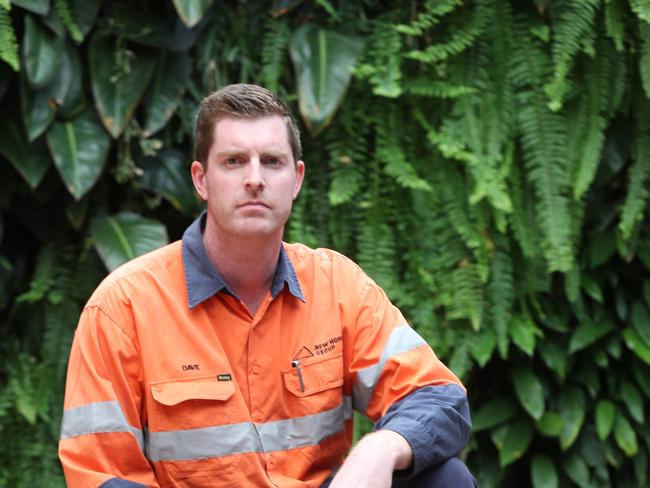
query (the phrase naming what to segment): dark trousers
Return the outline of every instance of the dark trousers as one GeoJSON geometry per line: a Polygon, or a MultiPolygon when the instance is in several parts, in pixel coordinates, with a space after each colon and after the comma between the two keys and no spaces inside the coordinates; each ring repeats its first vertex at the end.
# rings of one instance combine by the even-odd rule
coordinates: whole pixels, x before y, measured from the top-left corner
{"type": "Polygon", "coordinates": [[[478,486],[474,478],[469,470],[463,462],[457,458],[451,458],[444,462],[426,469],[415,477],[407,480],[393,479],[392,488],[475,488],[478,486]]]}
{"type": "MultiPolygon", "coordinates": [[[[474,478],[464,463],[457,458],[451,458],[444,462],[426,469],[415,477],[407,480],[394,478],[392,485],[393,488],[475,488],[478,486],[474,478]]],[[[329,486],[331,479],[327,479],[320,488],[325,488],[329,486]]]]}

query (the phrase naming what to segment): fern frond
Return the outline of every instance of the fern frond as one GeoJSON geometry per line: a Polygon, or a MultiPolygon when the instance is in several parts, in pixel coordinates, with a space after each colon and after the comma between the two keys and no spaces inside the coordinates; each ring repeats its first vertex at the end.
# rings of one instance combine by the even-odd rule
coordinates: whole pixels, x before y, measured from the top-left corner
{"type": "Polygon", "coordinates": [[[496,235],[494,241],[494,252],[492,257],[490,279],[488,285],[488,290],[492,323],[496,333],[498,349],[502,357],[506,357],[508,345],[508,327],[512,318],[512,310],[514,299],[514,277],[510,246],[506,236],[496,235]]]}
{"type": "Polygon", "coordinates": [[[619,224],[619,228],[624,238],[627,239],[632,235],[637,224],[642,220],[648,198],[647,180],[650,175],[650,127],[649,118],[646,113],[648,109],[647,103],[643,103],[638,111],[638,132],[634,142],[633,157],[633,163],[628,174],[628,189],[621,213],[621,220],[619,224]]]}
{"type": "Polygon", "coordinates": [[[573,264],[573,251],[570,240],[571,226],[569,210],[566,141],[566,122],[564,114],[553,113],[545,106],[543,92],[539,85],[550,68],[544,54],[529,37],[528,22],[518,23],[518,49],[515,56],[512,77],[519,90],[518,97],[519,107],[518,116],[524,162],[528,172],[527,176],[535,191],[537,199],[536,211],[542,232],[543,242],[543,251],[551,270],[567,271],[573,264]]]}
{"type": "Polygon", "coordinates": [[[650,23],[650,5],[647,1],[643,0],[630,0],[630,6],[632,10],[637,16],[641,20],[647,23],[650,23]]]}
{"type": "Polygon", "coordinates": [[[396,30],[401,33],[413,36],[417,36],[422,35],[425,30],[438,24],[442,17],[450,13],[463,4],[463,0],[427,0],[424,6],[424,11],[418,14],[417,18],[409,24],[401,24],[396,26],[396,30]]]}
{"type": "Polygon", "coordinates": [[[400,96],[402,92],[402,74],[401,70],[402,54],[402,45],[400,33],[394,29],[395,15],[387,14],[371,23],[367,44],[368,48],[365,54],[365,60],[355,70],[356,76],[368,78],[372,86],[372,90],[375,95],[393,98],[400,96]]]}
{"type": "Polygon", "coordinates": [[[384,163],[383,171],[388,175],[392,177],[404,188],[418,190],[430,191],[431,187],[429,183],[418,175],[416,170],[412,164],[408,161],[404,152],[402,141],[399,140],[400,133],[399,129],[400,125],[397,119],[397,110],[388,107],[385,115],[376,121],[376,140],[377,138],[376,156],[378,160],[384,163]]]}
{"type": "Polygon", "coordinates": [[[365,165],[369,157],[366,143],[370,127],[363,117],[363,109],[360,104],[353,106],[349,105],[342,106],[335,125],[331,127],[325,135],[326,141],[325,145],[328,155],[329,167],[332,175],[328,194],[329,204],[333,207],[341,205],[350,201],[359,195],[362,190],[362,182],[364,178],[365,165]]]}
{"type": "Polygon", "coordinates": [[[641,50],[639,58],[639,68],[642,84],[646,97],[650,99],[650,25],[646,23],[641,23],[639,26],[639,32],[641,47],[640,45],[641,50]]]}
{"type": "Polygon", "coordinates": [[[609,46],[609,42],[602,37],[599,41],[599,56],[585,64],[581,75],[584,85],[578,103],[578,108],[576,116],[572,118],[572,128],[569,140],[580,142],[572,147],[576,153],[576,171],[573,191],[575,200],[580,200],[590,186],[595,176],[601,157],[607,123],[605,116],[608,107],[611,87],[610,72],[610,58],[617,55],[609,46]]]}
{"type": "Polygon", "coordinates": [[[430,77],[409,78],[404,83],[404,91],[410,94],[434,98],[451,99],[460,97],[471,94],[477,93],[477,89],[470,86],[460,85],[445,81],[431,80],[430,77]]]}
{"type": "Polygon", "coordinates": [[[476,265],[469,263],[461,263],[461,266],[452,273],[449,278],[453,294],[448,313],[449,319],[468,319],[476,332],[480,329],[484,307],[483,284],[476,265]]]}
{"type": "Polygon", "coordinates": [[[569,87],[567,80],[567,76],[572,66],[574,58],[581,49],[585,40],[593,30],[596,15],[600,0],[585,0],[578,2],[564,2],[559,5],[556,19],[553,24],[553,48],[554,76],[552,81],[546,88],[550,101],[551,110],[559,110],[562,106],[564,99],[569,87]]]}
{"type": "Polygon", "coordinates": [[[40,301],[44,299],[49,291],[53,288],[56,282],[58,265],[57,267],[58,259],[56,246],[52,245],[45,245],[42,249],[37,258],[35,267],[30,284],[30,290],[16,297],[17,303],[32,303],[40,301]]]}
{"type": "Polygon", "coordinates": [[[405,54],[405,57],[411,59],[427,64],[434,64],[460,54],[474,44],[479,36],[483,33],[489,20],[489,16],[485,9],[476,8],[468,22],[465,17],[462,22],[456,22],[448,29],[452,33],[449,39],[445,42],[436,43],[430,44],[424,49],[413,50],[405,54]]]}
{"type": "Polygon", "coordinates": [[[283,71],[287,52],[287,48],[291,34],[291,31],[287,21],[282,19],[270,19],[267,23],[268,29],[263,38],[263,42],[261,50],[261,55],[262,67],[260,75],[263,85],[275,93],[278,89],[279,81],[283,71]]]}
{"type": "Polygon", "coordinates": [[[611,38],[614,43],[616,50],[620,52],[624,50],[625,28],[623,17],[623,7],[621,4],[621,0],[610,0],[605,3],[605,18],[604,18],[607,35],[611,38]]]}
{"type": "Polygon", "coordinates": [[[54,0],[54,8],[65,27],[73,40],[78,44],[83,41],[83,35],[75,20],[68,0],[54,0]]]}
{"type": "Polygon", "coordinates": [[[11,21],[10,12],[11,6],[7,0],[0,7],[0,59],[10,65],[13,70],[18,72],[20,68],[18,53],[18,45],[14,28],[11,21]]]}

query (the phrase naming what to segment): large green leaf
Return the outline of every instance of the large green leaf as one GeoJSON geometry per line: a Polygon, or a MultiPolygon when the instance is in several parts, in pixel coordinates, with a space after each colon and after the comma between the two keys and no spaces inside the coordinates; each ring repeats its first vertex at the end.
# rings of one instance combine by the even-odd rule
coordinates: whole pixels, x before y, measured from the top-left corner
{"type": "Polygon", "coordinates": [[[558,488],[558,474],[552,460],[547,455],[538,454],[533,459],[531,467],[531,474],[532,484],[534,488],[558,488]]]}
{"type": "Polygon", "coordinates": [[[15,5],[40,15],[46,15],[50,9],[50,0],[11,0],[11,3],[15,5]]]}
{"type": "Polygon", "coordinates": [[[312,25],[305,25],[296,30],[290,42],[290,52],[297,78],[297,88],[299,100],[299,108],[306,125],[313,134],[318,134],[329,124],[342,101],[349,85],[352,70],[363,50],[364,43],[362,39],[324,30],[312,25]]]}
{"type": "Polygon", "coordinates": [[[480,367],[483,367],[489,360],[491,358],[496,346],[497,342],[496,334],[493,328],[483,328],[471,343],[471,351],[472,355],[475,359],[480,367]]]}
{"type": "Polygon", "coordinates": [[[575,441],[582,427],[585,416],[585,402],[584,395],[581,389],[577,387],[567,385],[559,394],[558,403],[558,407],[559,413],[564,422],[564,429],[560,439],[560,445],[563,450],[568,449],[575,441]]]}
{"type": "Polygon", "coordinates": [[[95,24],[95,20],[102,4],[102,0],[94,0],[89,2],[88,0],[67,0],[70,6],[73,19],[80,31],[83,37],[87,35],[95,24]]]}
{"type": "Polygon", "coordinates": [[[3,114],[0,118],[0,154],[4,155],[11,163],[14,168],[28,184],[32,189],[36,188],[42,179],[50,165],[50,160],[44,143],[42,139],[36,141],[30,144],[27,140],[22,129],[17,121],[8,114],[3,114]]]}
{"type": "Polygon", "coordinates": [[[113,138],[117,138],[122,133],[146,88],[154,68],[155,61],[147,55],[140,55],[132,60],[123,48],[117,48],[123,55],[116,53],[115,39],[97,34],[91,40],[89,53],[92,90],[101,121],[113,138]]]}
{"type": "Polygon", "coordinates": [[[572,449],[564,459],[563,464],[564,471],[572,481],[582,488],[591,488],[589,476],[589,470],[585,461],[582,456],[578,453],[576,449],[572,449]]]}
{"type": "Polygon", "coordinates": [[[633,352],[642,360],[647,364],[650,365],[650,347],[647,346],[644,341],[641,340],[633,328],[629,327],[623,331],[623,335],[626,345],[629,349],[633,352]]]}
{"type": "Polygon", "coordinates": [[[607,334],[614,329],[614,324],[608,320],[604,319],[599,321],[593,321],[588,319],[582,321],[572,334],[569,344],[569,353],[573,354],[575,352],[591,344],[607,334]]]}
{"type": "Polygon", "coordinates": [[[27,134],[29,141],[33,141],[42,135],[54,120],[55,116],[56,106],[51,90],[52,84],[40,89],[31,89],[24,76],[21,75],[20,92],[20,101],[22,118],[27,134]]]}
{"type": "Polygon", "coordinates": [[[108,2],[105,14],[113,21],[114,29],[113,33],[117,36],[135,42],[160,49],[177,52],[186,51],[195,43],[202,30],[204,23],[202,22],[193,29],[188,28],[176,15],[173,19],[164,19],[151,13],[143,2],[133,3],[108,2]]]}
{"type": "Polygon", "coordinates": [[[144,171],[141,181],[143,187],[159,194],[169,201],[174,207],[188,215],[195,215],[200,207],[200,200],[197,199],[191,179],[186,158],[180,151],[173,149],[166,149],[159,152],[154,159],[148,160],[144,166],[144,171]]]}
{"type": "Polygon", "coordinates": [[[25,15],[24,20],[24,30],[22,46],[22,54],[26,75],[30,85],[34,88],[39,88],[48,84],[54,76],[58,66],[60,52],[64,44],[64,37],[55,35],[43,27],[29,15],[25,15]]]}
{"type": "Polygon", "coordinates": [[[634,328],[641,339],[645,342],[646,346],[650,346],[650,313],[647,306],[641,300],[637,300],[632,304],[631,319],[631,323],[634,328]]]}
{"type": "Polygon", "coordinates": [[[514,416],[517,408],[515,403],[509,398],[498,397],[489,401],[472,414],[472,427],[473,433],[492,428],[509,420],[514,416]]]}
{"type": "Polygon", "coordinates": [[[636,386],[629,382],[624,381],[621,386],[620,399],[627,407],[632,417],[635,420],[641,424],[644,424],[644,401],[640,392],[636,386]]]}
{"type": "Polygon", "coordinates": [[[513,368],[511,372],[511,376],[517,396],[521,404],[528,413],[536,420],[540,420],[545,410],[544,390],[541,383],[531,368],[527,364],[513,368]]]}
{"type": "Polygon", "coordinates": [[[13,73],[8,64],[4,63],[0,63],[0,99],[3,97],[13,78],[13,73]]]}
{"type": "Polygon", "coordinates": [[[633,372],[637,383],[643,392],[646,398],[650,399],[650,371],[647,366],[637,361],[634,361],[633,366],[633,372]]]}
{"type": "Polygon", "coordinates": [[[614,424],[616,413],[616,407],[611,401],[602,399],[598,401],[596,408],[596,418],[595,416],[597,434],[601,441],[604,441],[609,435],[614,424]]]}
{"type": "Polygon", "coordinates": [[[532,439],[534,432],[533,426],[529,419],[521,418],[509,426],[503,445],[499,452],[499,461],[501,468],[505,467],[514,461],[522,457],[528,448],[532,439]]]}
{"type": "Polygon", "coordinates": [[[95,184],[99,177],[105,164],[110,143],[110,139],[103,129],[94,111],[88,109],[73,120],[65,122],[56,122],[47,133],[47,143],[57,168],[68,190],[77,201],[95,184]]]}
{"type": "Polygon", "coordinates": [[[513,342],[524,352],[529,356],[532,356],[535,349],[536,340],[536,336],[540,333],[530,316],[526,314],[527,315],[518,315],[513,317],[509,325],[509,334],[513,342]]]}
{"type": "Polygon", "coordinates": [[[165,226],[159,222],[130,212],[124,212],[115,215],[95,217],[92,221],[90,231],[97,251],[107,268],[111,271],[128,261],[138,256],[158,248],[168,243],[168,239],[165,226]]]}
{"type": "Polygon", "coordinates": [[[567,355],[566,350],[561,347],[558,343],[550,340],[543,339],[538,341],[538,350],[544,363],[562,379],[565,377],[567,368],[567,355]]]}
{"type": "Polygon", "coordinates": [[[66,119],[72,119],[81,112],[86,106],[86,102],[83,90],[83,71],[78,50],[68,44],[61,61],[62,69],[67,70],[70,74],[71,80],[67,90],[60,101],[57,115],[66,119]]]}
{"type": "Polygon", "coordinates": [[[144,136],[148,137],[163,127],[174,113],[180,102],[189,80],[191,71],[190,60],[186,53],[169,53],[161,51],[156,71],[152,81],[152,85],[148,91],[145,104],[145,113],[144,136]]]}
{"type": "Polygon", "coordinates": [[[201,21],[206,11],[215,0],[173,0],[174,6],[179,16],[186,25],[191,28],[201,21]]]}
{"type": "Polygon", "coordinates": [[[614,429],[614,437],[618,445],[624,452],[628,456],[634,456],[638,450],[638,445],[636,435],[632,427],[626,417],[621,414],[616,417],[614,429]]]}
{"type": "Polygon", "coordinates": [[[550,411],[546,411],[542,417],[537,423],[537,427],[538,431],[547,436],[556,437],[561,435],[564,429],[564,422],[562,418],[559,414],[550,411]]]}

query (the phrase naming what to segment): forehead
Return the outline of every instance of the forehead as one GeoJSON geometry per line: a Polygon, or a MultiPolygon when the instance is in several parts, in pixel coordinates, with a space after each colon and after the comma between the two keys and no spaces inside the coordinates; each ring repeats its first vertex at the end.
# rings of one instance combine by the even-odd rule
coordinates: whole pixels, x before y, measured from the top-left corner
{"type": "Polygon", "coordinates": [[[287,127],[284,119],[279,114],[250,119],[246,118],[227,117],[218,121],[214,128],[213,149],[235,148],[243,150],[250,150],[261,151],[273,149],[272,150],[291,153],[287,127]]]}

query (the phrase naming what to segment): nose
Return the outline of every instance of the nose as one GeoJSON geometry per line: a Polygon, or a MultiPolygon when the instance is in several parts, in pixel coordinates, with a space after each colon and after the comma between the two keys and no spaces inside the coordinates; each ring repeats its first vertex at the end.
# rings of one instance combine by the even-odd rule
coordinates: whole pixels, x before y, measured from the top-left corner
{"type": "Polygon", "coordinates": [[[258,158],[253,158],[249,162],[244,182],[247,188],[250,188],[256,190],[264,189],[265,183],[262,171],[262,166],[258,158]]]}

